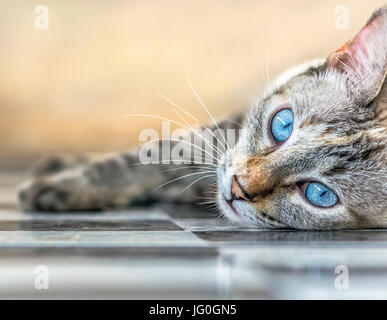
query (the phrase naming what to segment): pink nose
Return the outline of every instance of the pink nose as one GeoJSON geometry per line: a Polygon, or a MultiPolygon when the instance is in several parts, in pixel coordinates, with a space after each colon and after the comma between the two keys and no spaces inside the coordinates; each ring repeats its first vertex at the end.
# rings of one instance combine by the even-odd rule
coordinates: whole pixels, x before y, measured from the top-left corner
{"type": "Polygon", "coordinates": [[[233,200],[243,200],[247,201],[251,199],[251,198],[247,192],[245,191],[243,187],[240,183],[237,176],[235,175],[232,176],[231,189],[231,196],[233,200]]]}

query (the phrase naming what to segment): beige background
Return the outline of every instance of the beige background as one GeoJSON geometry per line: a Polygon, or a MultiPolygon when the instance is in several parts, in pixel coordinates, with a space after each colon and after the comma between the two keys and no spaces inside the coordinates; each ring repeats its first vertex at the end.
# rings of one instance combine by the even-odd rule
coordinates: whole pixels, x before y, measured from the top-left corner
{"type": "Polygon", "coordinates": [[[156,94],[156,87],[204,121],[209,119],[190,91],[184,76],[184,70],[187,65],[193,84],[215,116],[250,105],[267,81],[289,66],[313,58],[327,55],[355,34],[374,9],[386,2],[376,0],[330,1],[278,1],[199,1],[174,0],[140,1],[44,0],[39,2],[28,0],[6,1],[0,0],[0,159],[37,156],[58,152],[111,151],[126,149],[135,144],[140,130],[147,127],[159,127],[159,121],[146,119],[118,119],[123,115],[137,112],[152,113],[179,119],[172,109],[156,94]],[[43,3],[49,7],[49,30],[38,30],[34,27],[35,7],[43,3]],[[349,30],[335,29],[335,6],[346,4],[349,10],[349,30]]]}

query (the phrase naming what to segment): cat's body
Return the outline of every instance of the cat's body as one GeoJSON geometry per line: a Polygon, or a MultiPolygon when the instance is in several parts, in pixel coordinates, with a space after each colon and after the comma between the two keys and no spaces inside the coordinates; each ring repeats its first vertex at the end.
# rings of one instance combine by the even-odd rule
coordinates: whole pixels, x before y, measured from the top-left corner
{"type": "MultiPolygon", "coordinates": [[[[387,227],[387,91],[386,78],[387,56],[387,6],[375,13],[356,37],[326,59],[314,61],[294,68],[282,75],[267,91],[247,115],[240,114],[219,124],[223,127],[231,128],[243,118],[243,132],[236,146],[223,155],[217,165],[217,200],[222,213],[231,220],[240,223],[249,223],[265,228],[333,229],[387,227]],[[278,140],[273,126],[274,118],[284,109],[291,118],[291,129],[284,140],[282,136],[290,123],[280,128],[278,140]]],[[[124,206],[140,201],[162,201],[198,203],[198,195],[203,195],[210,187],[206,179],[200,180],[186,192],[181,193],[190,181],[180,177],[195,170],[194,166],[177,170],[176,165],[138,165],[138,152],[109,156],[101,160],[84,159],[71,163],[61,160],[53,160],[40,169],[35,178],[23,185],[19,195],[21,207],[25,210],[63,211],[101,209],[124,206]],[[169,180],[176,181],[152,192],[153,189],[169,180]]],[[[192,181],[201,176],[190,175],[192,181]]]]}

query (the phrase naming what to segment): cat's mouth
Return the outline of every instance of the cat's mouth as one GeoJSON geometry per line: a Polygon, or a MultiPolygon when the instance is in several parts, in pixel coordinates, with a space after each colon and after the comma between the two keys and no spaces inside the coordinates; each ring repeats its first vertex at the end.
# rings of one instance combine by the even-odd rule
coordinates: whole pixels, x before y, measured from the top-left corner
{"type": "Polygon", "coordinates": [[[258,224],[256,223],[262,224],[266,227],[271,228],[282,228],[287,226],[275,218],[262,211],[256,213],[252,216],[244,212],[246,210],[242,210],[242,208],[238,208],[241,204],[238,205],[238,200],[229,200],[222,196],[221,197],[222,201],[225,208],[227,212],[231,217],[232,220],[236,220],[243,223],[254,224],[258,224]]]}
{"type": "Polygon", "coordinates": [[[233,205],[233,200],[227,200],[227,199],[223,197],[223,199],[226,204],[234,214],[238,217],[240,217],[240,215],[237,210],[233,205]]]}
{"type": "Polygon", "coordinates": [[[235,203],[236,200],[229,200],[221,194],[219,198],[222,210],[227,217],[231,220],[238,223],[244,223],[246,219],[244,219],[244,217],[243,212],[236,208],[235,203]]]}

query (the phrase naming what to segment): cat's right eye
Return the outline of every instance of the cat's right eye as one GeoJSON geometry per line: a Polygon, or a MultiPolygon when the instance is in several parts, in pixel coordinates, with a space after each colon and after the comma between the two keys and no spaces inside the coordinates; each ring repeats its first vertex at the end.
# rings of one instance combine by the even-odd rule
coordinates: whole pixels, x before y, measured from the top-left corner
{"type": "Polygon", "coordinates": [[[272,117],[271,124],[270,123],[271,129],[271,133],[274,139],[278,142],[283,142],[287,140],[290,136],[292,132],[293,128],[293,112],[289,109],[283,109],[279,111],[272,117]]]}

